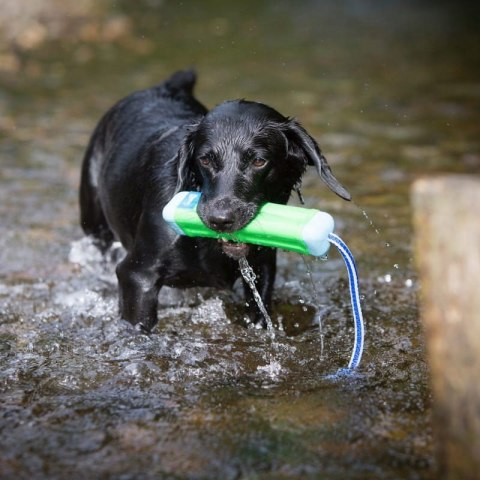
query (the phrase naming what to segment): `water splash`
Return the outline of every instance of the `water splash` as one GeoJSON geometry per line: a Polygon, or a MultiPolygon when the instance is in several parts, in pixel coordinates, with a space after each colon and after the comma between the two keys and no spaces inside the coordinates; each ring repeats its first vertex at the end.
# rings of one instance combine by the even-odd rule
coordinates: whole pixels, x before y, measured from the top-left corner
{"type": "Polygon", "coordinates": [[[125,251],[119,242],[114,242],[107,252],[103,255],[95,244],[93,237],[87,236],[71,243],[70,250],[68,257],[69,262],[77,265],[90,274],[108,286],[116,286],[117,280],[115,273],[115,265],[125,256],[125,251]]]}
{"type": "MultiPolygon", "coordinates": [[[[323,329],[323,325],[322,314],[319,308],[318,292],[317,291],[310,266],[310,265],[307,261],[306,257],[302,255],[302,259],[306,268],[307,274],[312,287],[312,294],[314,303],[317,308],[315,315],[315,319],[318,319],[320,342],[320,361],[322,361],[324,357],[324,341],[325,335],[323,329]]],[[[323,260],[327,260],[326,254],[324,257],[319,257],[323,260]]]]}
{"type": "Polygon", "coordinates": [[[243,277],[251,289],[256,303],[262,314],[266,322],[267,328],[267,333],[271,341],[271,344],[273,351],[267,351],[265,354],[266,365],[257,366],[257,372],[265,374],[272,380],[277,380],[284,369],[277,358],[280,351],[280,344],[275,341],[275,330],[271,319],[264,305],[260,295],[256,287],[255,282],[256,276],[252,268],[245,257],[241,257],[239,260],[240,271],[243,277]]]}
{"type": "Polygon", "coordinates": [[[266,322],[268,334],[273,341],[275,338],[275,332],[272,321],[264,305],[260,295],[256,287],[255,282],[256,276],[253,270],[245,257],[241,257],[239,260],[240,271],[244,279],[250,287],[256,303],[260,310],[266,322]]]}
{"type": "Polygon", "coordinates": [[[277,361],[272,358],[271,358],[268,364],[267,365],[259,366],[257,367],[257,371],[260,372],[267,374],[269,378],[273,380],[277,378],[278,378],[281,373],[282,373],[283,369],[282,365],[277,361]]]}

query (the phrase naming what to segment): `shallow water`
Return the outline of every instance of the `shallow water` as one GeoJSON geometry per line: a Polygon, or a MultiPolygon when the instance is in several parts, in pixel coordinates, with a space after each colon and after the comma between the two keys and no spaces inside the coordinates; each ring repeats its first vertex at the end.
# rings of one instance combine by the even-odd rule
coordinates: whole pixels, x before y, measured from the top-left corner
{"type": "Polygon", "coordinates": [[[112,12],[130,16],[133,32],[114,43],[63,42],[23,56],[22,74],[2,77],[0,96],[0,381],[2,402],[0,424],[0,470],[2,478],[229,478],[435,479],[428,372],[417,304],[418,283],[412,260],[409,191],[412,179],[440,172],[480,172],[480,98],[477,8],[466,3],[459,9],[444,3],[389,2],[381,8],[370,2],[244,2],[236,6],[219,2],[142,2],[115,2],[112,12]],[[349,362],[353,331],[346,274],[341,258],[332,250],[326,263],[281,252],[276,292],[275,343],[266,332],[245,325],[241,294],[201,289],[185,292],[166,289],[160,295],[159,323],[151,337],[141,336],[117,317],[114,260],[122,251],[112,252],[111,259],[102,259],[78,228],[77,194],[80,162],[89,135],[100,115],[117,99],[134,89],[152,85],[175,69],[195,65],[199,73],[198,96],[209,106],[228,98],[244,97],[263,101],[300,120],[319,141],[338,178],[351,190],[355,203],[345,203],[326,190],[311,171],[301,187],[308,206],[321,208],[336,217],[336,229],[354,253],[359,269],[366,329],[365,354],[356,376],[334,375],[349,362]],[[317,315],[321,315],[324,349],[322,356],[317,315]]]}

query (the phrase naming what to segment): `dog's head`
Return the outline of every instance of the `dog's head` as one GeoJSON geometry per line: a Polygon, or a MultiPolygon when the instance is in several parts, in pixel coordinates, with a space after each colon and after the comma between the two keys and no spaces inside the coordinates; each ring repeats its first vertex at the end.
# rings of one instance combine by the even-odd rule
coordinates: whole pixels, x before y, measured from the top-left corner
{"type": "Polygon", "coordinates": [[[200,188],[202,195],[198,208],[198,213],[205,224],[213,230],[229,233],[239,230],[252,220],[261,205],[266,202],[286,203],[294,187],[299,181],[307,165],[314,165],[323,181],[338,195],[349,201],[351,196],[333,175],[327,162],[314,139],[294,120],[286,118],[270,107],[259,103],[240,100],[226,102],[211,110],[198,125],[193,126],[185,138],[179,154],[179,174],[177,190],[191,188],[192,177],[200,188]]]}

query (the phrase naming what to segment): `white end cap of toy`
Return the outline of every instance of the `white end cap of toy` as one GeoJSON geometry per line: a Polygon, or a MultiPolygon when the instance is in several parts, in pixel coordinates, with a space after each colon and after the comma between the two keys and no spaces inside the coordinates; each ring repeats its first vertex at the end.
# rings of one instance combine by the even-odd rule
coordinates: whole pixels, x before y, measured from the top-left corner
{"type": "Polygon", "coordinates": [[[326,254],[329,248],[330,244],[327,236],[334,231],[334,219],[329,213],[319,211],[305,226],[302,231],[302,237],[310,254],[316,256],[322,256],[326,254]]]}
{"type": "Polygon", "coordinates": [[[186,235],[183,231],[178,225],[175,220],[175,212],[177,208],[182,202],[189,194],[190,192],[184,191],[176,194],[163,209],[162,214],[163,218],[169,225],[174,231],[180,235],[186,235]]]}

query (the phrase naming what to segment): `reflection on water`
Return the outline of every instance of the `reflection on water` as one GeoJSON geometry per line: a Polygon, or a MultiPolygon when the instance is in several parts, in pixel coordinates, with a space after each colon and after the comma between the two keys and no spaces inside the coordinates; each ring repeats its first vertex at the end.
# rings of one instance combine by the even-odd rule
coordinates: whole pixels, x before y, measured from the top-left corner
{"type": "Polygon", "coordinates": [[[412,261],[408,186],[417,176],[439,172],[480,172],[480,93],[476,4],[450,5],[446,2],[390,2],[380,7],[370,2],[252,2],[145,2],[116,2],[107,13],[129,19],[129,29],[112,43],[100,34],[46,44],[42,49],[20,53],[18,73],[4,73],[0,79],[0,378],[1,385],[0,460],[2,478],[270,478],[435,478],[427,369],[416,300],[418,285],[412,261]],[[319,141],[338,178],[351,190],[356,204],[345,203],[326,190],[312,171],[305,178],[301,189],[308,206],[328,211],[336,218],[336,229],[351,247],[358,264],[367,332],[365,352],[358,376],[330,377],[349,360],[352,330],[348,285],[341,258],[333,251],[326,263],[309,258],[306,265],[297,254],[280,253],[273,323],[278,324],[274,346],[266,332],[245,326],[241,292],[162,290],[159,325],[152,336],[142,336],[118,318],[113,261],[123,255],[120,249],[111,252],[111,259],[101,259],[78,228],[77,194],[80,162],[89,135],[100,115],[120,96],[159,81],[173,70],[194,64],[199,72],[198,96],[208,105],[239,97],[261,100],[300,120],[319,141]],[[322,315],[323,353],[315,314],[318,304],[322,315]]]}

